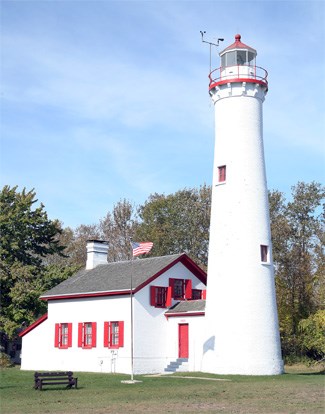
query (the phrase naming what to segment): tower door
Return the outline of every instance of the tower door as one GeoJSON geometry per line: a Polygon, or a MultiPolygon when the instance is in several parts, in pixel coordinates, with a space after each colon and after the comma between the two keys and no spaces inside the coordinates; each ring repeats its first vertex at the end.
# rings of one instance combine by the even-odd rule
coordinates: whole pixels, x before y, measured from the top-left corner
{"type": "Polygon", "coordinates": [[[179,324],[179,358],[188,358],[189,354],[189,329],[188,324],[179,324]]]}

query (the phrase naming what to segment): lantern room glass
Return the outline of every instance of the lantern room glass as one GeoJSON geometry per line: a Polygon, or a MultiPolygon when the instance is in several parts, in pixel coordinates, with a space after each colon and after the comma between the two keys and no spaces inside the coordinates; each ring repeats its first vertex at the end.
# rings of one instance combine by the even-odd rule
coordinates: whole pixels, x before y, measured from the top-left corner
{"type": "Polygon", "coordinates": [[[249,50],[242,49],[238,50],[232,50],[225,53],[221,56],[221,67],[226,67],[240,65],[244,65],[255,66],[255,62],[256,54],[249,50]]]}

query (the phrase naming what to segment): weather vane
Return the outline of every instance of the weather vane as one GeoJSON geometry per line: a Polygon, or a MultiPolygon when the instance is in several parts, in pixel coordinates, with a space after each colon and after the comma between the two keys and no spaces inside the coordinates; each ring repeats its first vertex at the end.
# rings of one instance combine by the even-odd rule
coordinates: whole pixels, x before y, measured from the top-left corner
{"type": "Polygon", "coordinates": [[[215,43],[204,40],[204,34],[206,34],[206,31],[200,31],[202,38],[202,42],[205,43],[209,44],[210,46],[210,74],[212,69],[211,66],[211,50],[212,46],[216,46],[217,47],[219,46],[219,42],[225,41],[224,40],[224,38],[219,38],[217,39],[217,43],[215,43]]]}

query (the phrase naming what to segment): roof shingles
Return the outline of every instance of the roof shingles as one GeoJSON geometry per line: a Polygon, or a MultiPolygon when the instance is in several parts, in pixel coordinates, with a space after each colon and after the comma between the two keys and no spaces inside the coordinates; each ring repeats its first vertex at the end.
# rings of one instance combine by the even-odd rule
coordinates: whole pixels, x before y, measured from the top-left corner
{"type": "Polygon", "coordinates": [[[40,298],[47,299],[59,296],[109,292],[126,291],[130,291],[131,283],[131,275],[133,291],[143,284],[149,279],[158,274],[168,267],[182,258],[185,254],[176,254],[174,255],[156,257],[144,259],[137,259],[130,261],[116,262],[100,265],[90,270],[81,270],[71,277],[43,294],[40,298]]]}

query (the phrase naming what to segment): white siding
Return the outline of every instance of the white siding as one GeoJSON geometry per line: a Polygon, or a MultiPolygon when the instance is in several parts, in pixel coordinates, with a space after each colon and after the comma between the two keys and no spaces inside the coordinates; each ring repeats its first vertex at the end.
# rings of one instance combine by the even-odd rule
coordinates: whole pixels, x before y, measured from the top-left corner
{"type": "MultiPolygon", "coordinates": [[[[70,370],[74,371],[131,373],[131,320],[130,295],[76,299],[54,300],[48,302],[48,319],[23,336],[21,369],[28,370],[70,370]],[[124,321],[124,347],[113,350],[104,347],[104,321],[124,321]],[[97,322],[97,347],[90,349],[78,348],[78,326],[79,322],[97,322]],[[72,323],[72,347],[67,349],[59,349],[54,346],[56,323],[72,323]]],[[[168,286],[170,278],[192,279],[192,288],[204,289],[205,285],[201,282],[180,262],[135,294],[133,299],[134,311],[134,374],[163,372],[169,361],[178,354],[178,345],[172,324],[164,315],[167,309],[150,306],[150,285],[161,286],[168,286]]]]}

